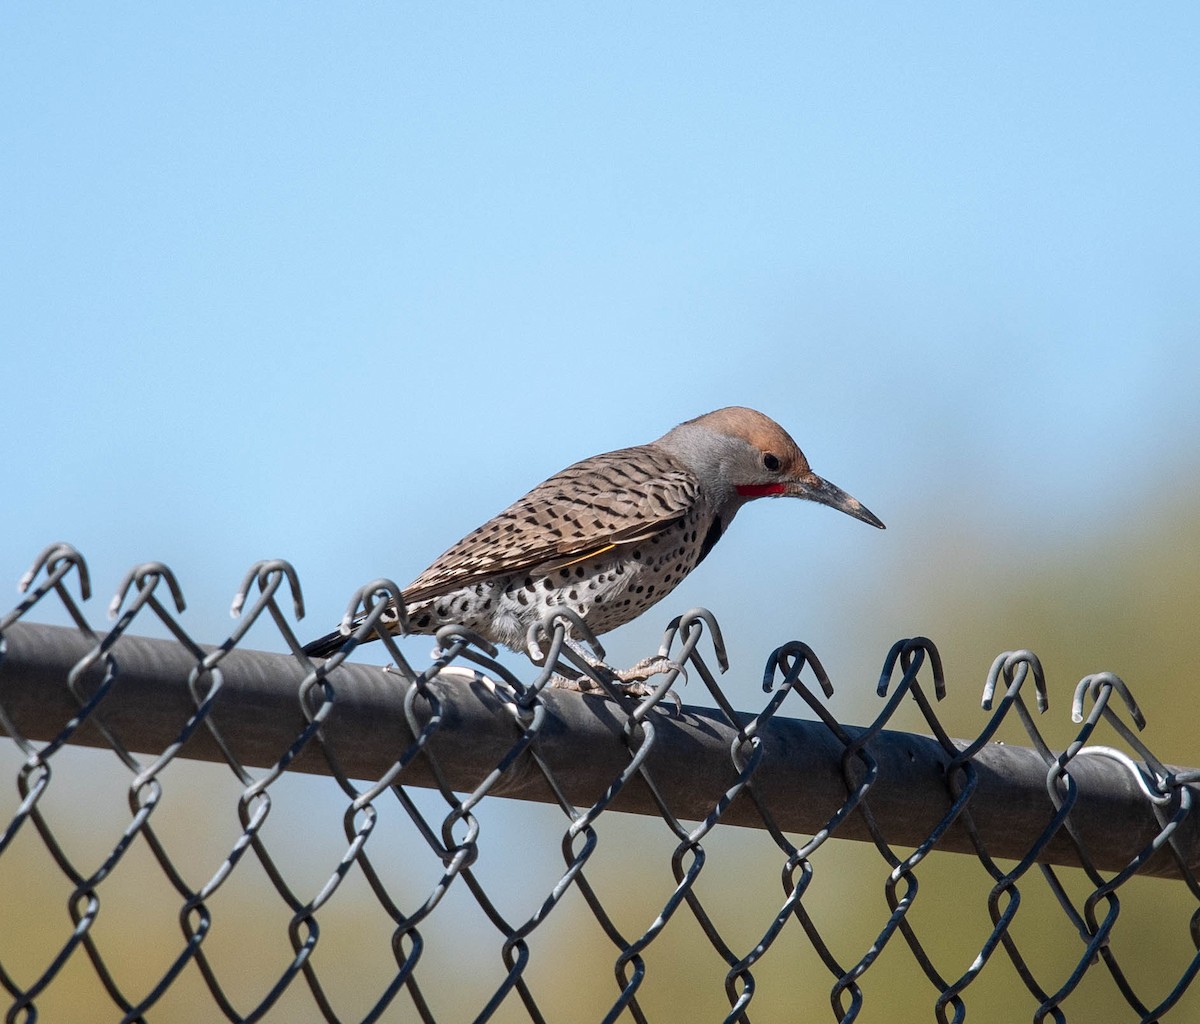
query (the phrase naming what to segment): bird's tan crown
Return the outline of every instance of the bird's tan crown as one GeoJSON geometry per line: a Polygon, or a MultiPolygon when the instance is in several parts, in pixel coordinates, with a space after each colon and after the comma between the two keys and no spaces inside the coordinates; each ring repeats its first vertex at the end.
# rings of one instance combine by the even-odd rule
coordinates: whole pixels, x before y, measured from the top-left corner
{"type": "Polygon", "coordinates": [[[730,406],[707,413],[687,422],[727,436],[738,438],[745,441],[762,453],[772,453],[780,459],[782,472],[788,475],[807,474],[810,470],[806,457],[792,438],[779,424],[764,414],[748,407],[730,406]]]}

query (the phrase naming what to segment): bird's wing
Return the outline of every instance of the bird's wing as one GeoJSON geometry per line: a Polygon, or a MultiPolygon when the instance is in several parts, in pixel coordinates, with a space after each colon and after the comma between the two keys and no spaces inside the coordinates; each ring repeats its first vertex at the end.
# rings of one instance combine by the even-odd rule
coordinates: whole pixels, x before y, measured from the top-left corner
{"type": "Polygon", "coordinates": [[[457,590],[499,575],[534,569],[560,567],[593,557],[616,547],[644,541],[679,521],[695,505],[699,487],[695,475],[674,457],[650,445],[590,457],[557,473],[443,553],[404,592],[405,601],[410,604],[457,590]]]}

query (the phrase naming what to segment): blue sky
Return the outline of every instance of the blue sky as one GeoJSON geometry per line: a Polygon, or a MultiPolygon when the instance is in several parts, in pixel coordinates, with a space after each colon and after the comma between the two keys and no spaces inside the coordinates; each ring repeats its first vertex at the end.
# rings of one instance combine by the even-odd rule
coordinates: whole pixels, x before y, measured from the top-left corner
{"type": "Polygon", "coordinates": [[[1015,4],[989,9],[956,5],[258,5],[7,7],[0,16],[0,336],[5,384],[0,421],[6,500],[0,504],[0,579],[15,580],[45,542],[68,539],[88,556],[103,602],[132,563],[160,558],[178,570],[198,639],[219,641],[240,575],[257,557],[287,557],[301,571],[314,635],[335,622],[354,586],[383,574],[405,584],[454,539],[575,458],[656,437],[678,421],[723,404],[752,404],[784,423],[821,471],[889,522],[884,535],[822,509],[779,503],[747,509],[714,557],[619,648],[640,657],[669,616],[700,602],[737,624],[751,679],[767,646],[797,635],[838,652],[866,641],[880,658],[893,636],[844,612],[892,585],[907,556],[951,532],[1012,545],[1013,557],[1121,522],[1151,521],[1156,500],[1197,465],[1200,296],[1199,15],[1191,5],[1015,4]],[[747,618],[745,603],[764,594],[767,608],[747,618]]]}

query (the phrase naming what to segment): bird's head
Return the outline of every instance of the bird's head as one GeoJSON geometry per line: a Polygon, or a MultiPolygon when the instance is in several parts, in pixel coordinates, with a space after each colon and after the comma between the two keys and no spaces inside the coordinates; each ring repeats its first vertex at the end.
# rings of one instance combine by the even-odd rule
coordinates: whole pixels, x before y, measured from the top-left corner
{"type": "Polygon", "coordinates": [[[858,500],[812,471],[804,454],[786,431],[767,416],[752,409],[734,406],[716,410],[681,424],[657,442],[685,461],[719,500],[734,507],[759,497],[796,497],[826,505],[883,530],[884,524],[858,500]]]}

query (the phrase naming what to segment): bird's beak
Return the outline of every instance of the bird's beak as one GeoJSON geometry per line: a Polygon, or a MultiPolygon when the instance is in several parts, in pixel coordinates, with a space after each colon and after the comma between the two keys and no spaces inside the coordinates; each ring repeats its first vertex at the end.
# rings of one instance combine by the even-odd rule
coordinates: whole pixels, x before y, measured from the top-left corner
{"type": "Polygon", "coordinates": [[[787,485],[785,494],[817,502],[838,510],[880,529],[885,529],[885,524],[856,499],[835,485],[813,473],[810,472],[803,477],[795,480],[787,485]]]}

